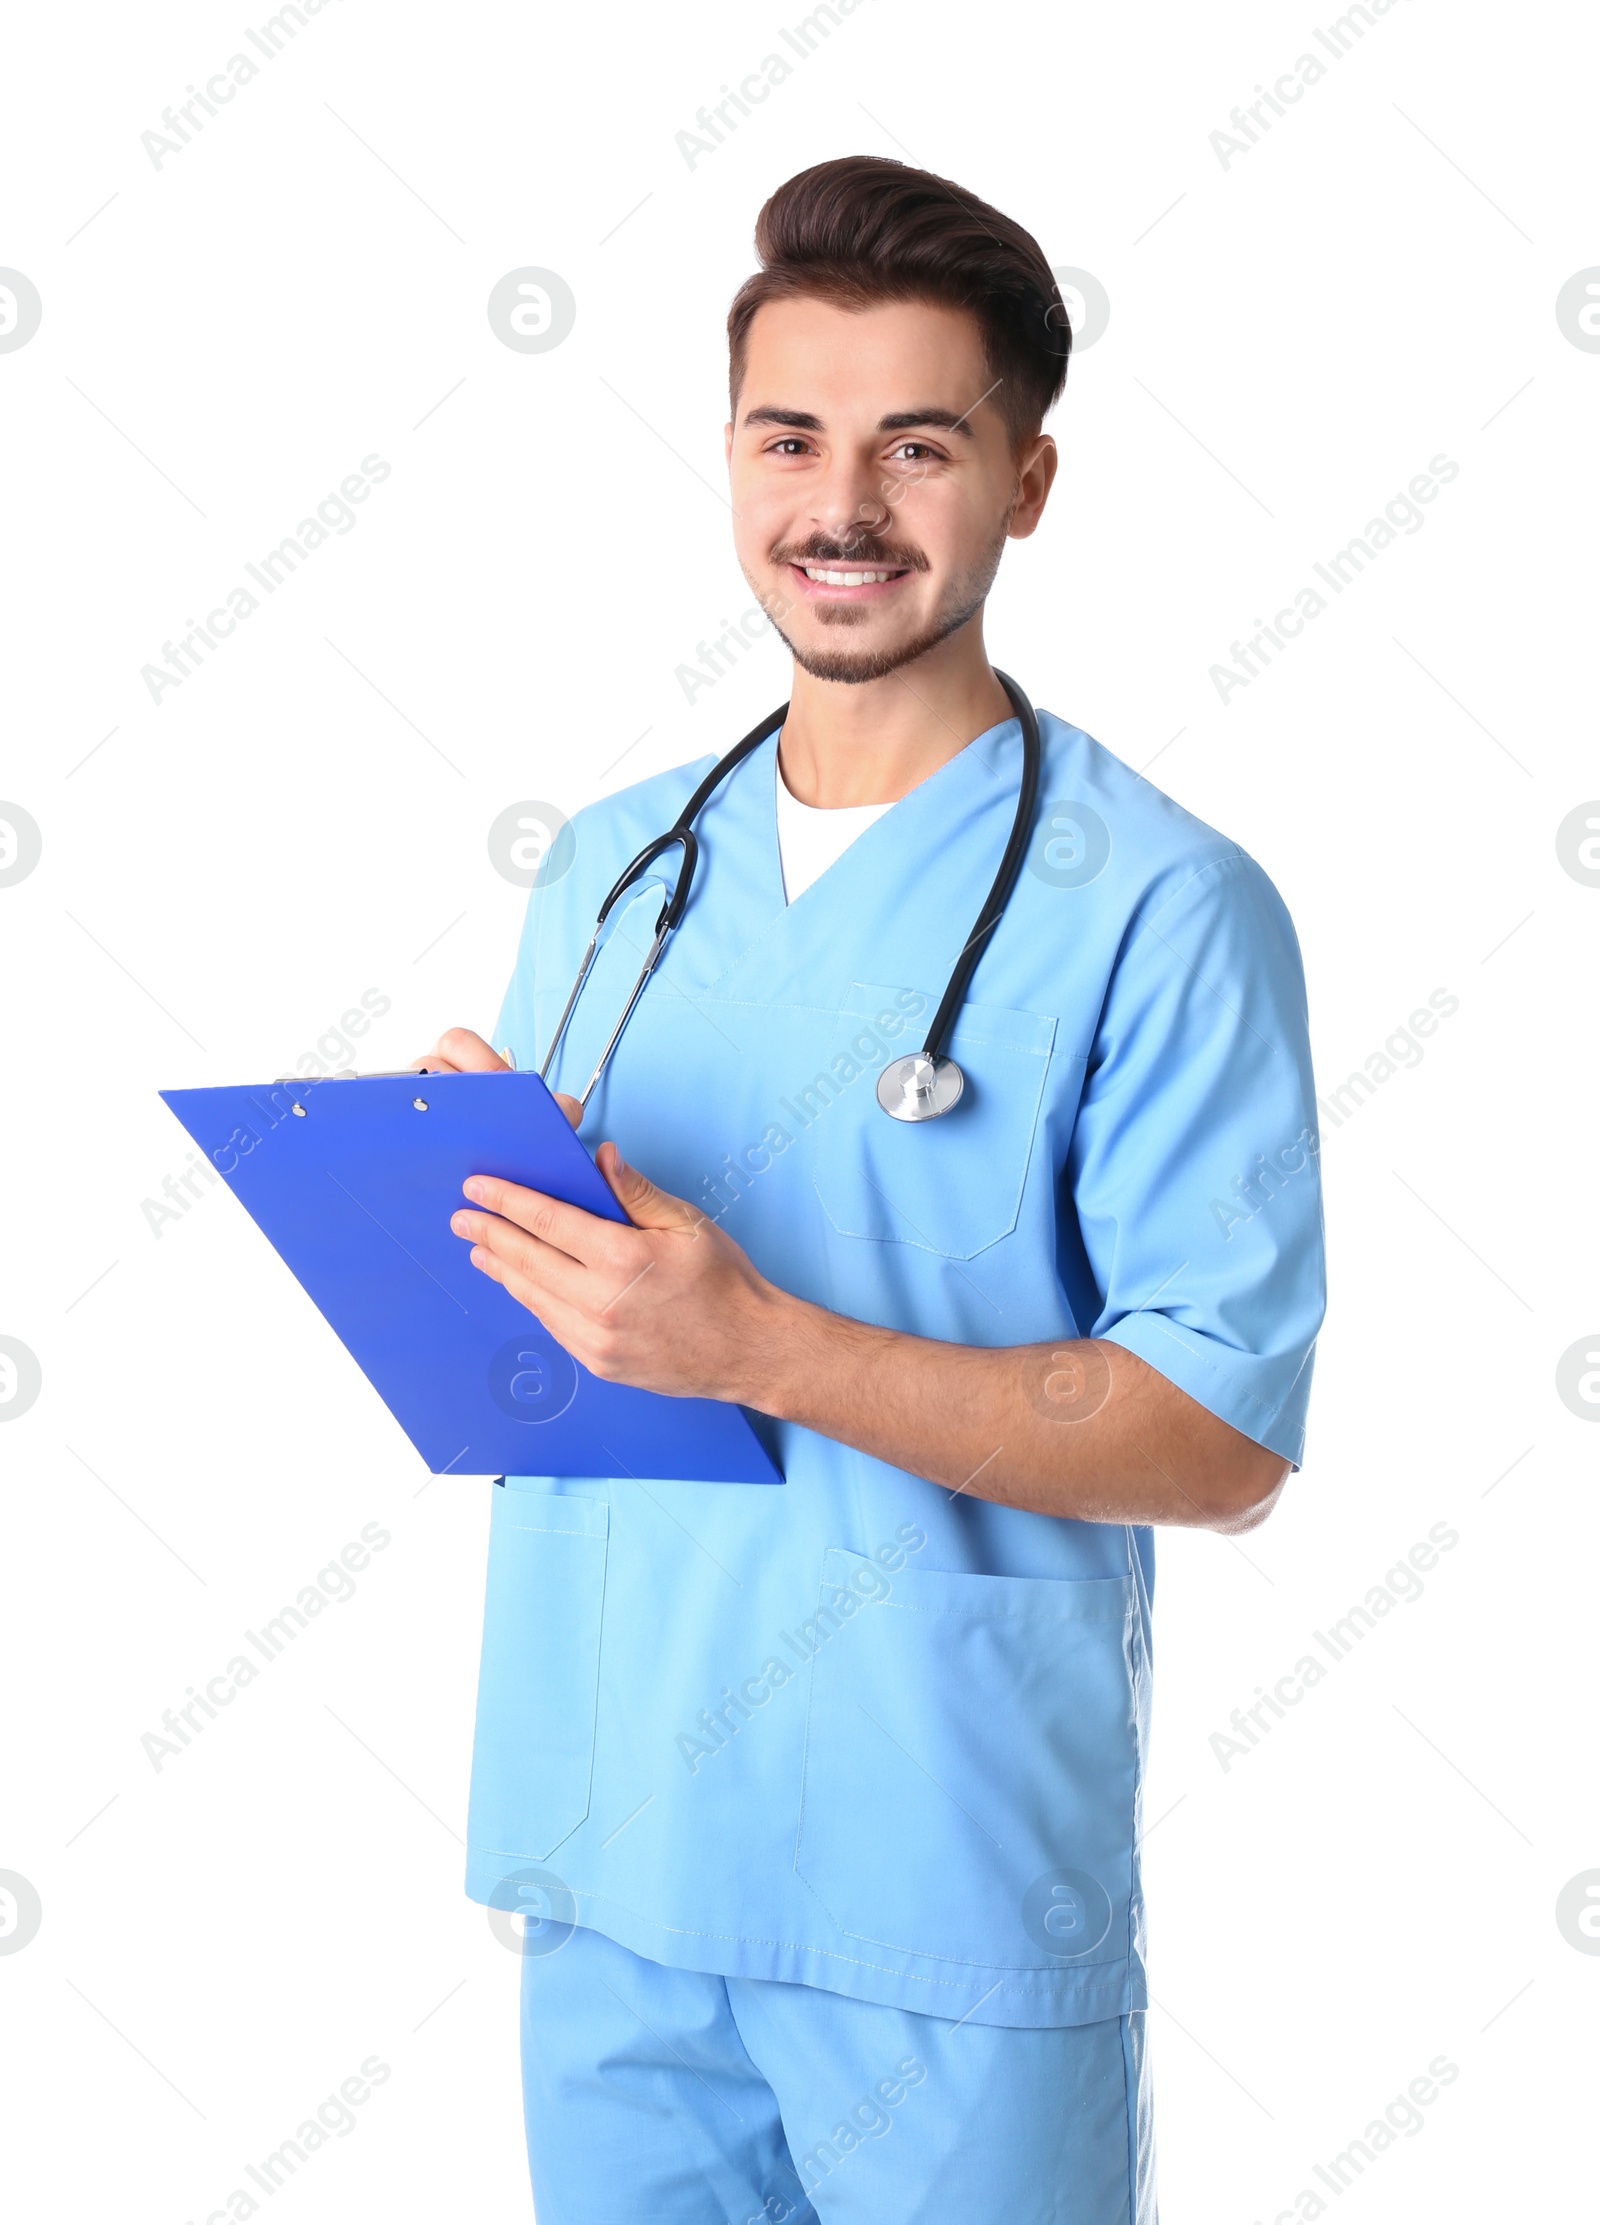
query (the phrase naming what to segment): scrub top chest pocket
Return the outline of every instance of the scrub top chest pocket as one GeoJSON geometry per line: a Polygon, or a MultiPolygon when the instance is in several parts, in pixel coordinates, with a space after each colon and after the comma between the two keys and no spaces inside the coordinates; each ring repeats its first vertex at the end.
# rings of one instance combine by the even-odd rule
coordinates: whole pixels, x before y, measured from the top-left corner
{"type": "Polygon", "coordinates": [[[884,1026],[884,1018],[907,1013],[909,992],[893,987],[855,984],[842,1010],[841,1038],[855,1018],[861,1022],[842,1056],[816,1077],[806,1104],[813,1184],[830,1226],[842,1237],[905,1245],[951,1259],[970,1259],[1016,1228],[1057,1025],[1050,1016],[976,1004],[966,1004],[950,1038],[950,1051],[962,1067],[966,1082],[959,1102],[940,1119],[912,1124],[885,1118],[874,1094],[875,1077],[887,1060],[914,1046],[927,1019],[915,1016],[897,1041],[884,1026]]]}

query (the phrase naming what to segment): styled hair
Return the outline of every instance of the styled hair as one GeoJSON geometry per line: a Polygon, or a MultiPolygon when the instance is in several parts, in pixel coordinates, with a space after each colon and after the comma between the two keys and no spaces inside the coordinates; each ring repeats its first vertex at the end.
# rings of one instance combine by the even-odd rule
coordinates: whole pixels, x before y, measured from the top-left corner
{"type": "Polygon", "coordinates": [[[756,221],[755,244],[761,268],[741,285],[729,312],[730,397],[736,414],[751,325],[759,308],[776,300],[810,295],[858,311],[880,302],[919,300],[964,310],[976,320],[1000,411],[1016,448],[1034,434],[1064,388],[1072,341],[1067,313],[1053,275],[1038,242],[1023,227],[946,179],[885,157],[850,156],[819,164],[786,181],[764,204],[756,221]]]}

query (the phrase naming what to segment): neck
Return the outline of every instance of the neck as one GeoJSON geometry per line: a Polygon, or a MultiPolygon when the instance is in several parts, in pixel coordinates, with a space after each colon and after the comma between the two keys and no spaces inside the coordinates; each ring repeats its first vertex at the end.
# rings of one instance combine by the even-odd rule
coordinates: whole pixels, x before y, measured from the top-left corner
{"type": "Polygon", "coordinates": [[[790,708],[780,740],[780,763],[785,784],[798,801],[821,809],[896,802],[979,736],[1012,715],[1011,704],[985,655],[980,614],[921,657],[881,679],[854,685],[818,679],[796,666],[790,708]]]}

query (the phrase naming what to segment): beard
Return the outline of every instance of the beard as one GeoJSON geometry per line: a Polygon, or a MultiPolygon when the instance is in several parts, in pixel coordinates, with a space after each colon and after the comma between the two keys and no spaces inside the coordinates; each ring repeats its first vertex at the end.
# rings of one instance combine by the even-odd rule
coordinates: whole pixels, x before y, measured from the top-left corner
{"type": "MultiPolygon", "coordinates": [[[[877,681],[914,662],[970,621],[981,610],[998,569],[1010,520],[1009,509],[991,541],[964,571],[954,577],[936,610],[917,634],[902,643],[872,649],[851,649],[844,640],[827,649],[803,647],[794,640],[769,608],[768,617],[801,669],[813,678],[850,685],[877,681]]],[[[927,571],[927,558],[918,550],[866,533],[840,541],[816,533],[800,544],[778,546],[770,554],[772,563],[847,565],[853,569],[927,571]]],[[[821,626],[843,632],[870,621],[870,607],[857,604],[819,605],[814,614],[821,626]]]]}

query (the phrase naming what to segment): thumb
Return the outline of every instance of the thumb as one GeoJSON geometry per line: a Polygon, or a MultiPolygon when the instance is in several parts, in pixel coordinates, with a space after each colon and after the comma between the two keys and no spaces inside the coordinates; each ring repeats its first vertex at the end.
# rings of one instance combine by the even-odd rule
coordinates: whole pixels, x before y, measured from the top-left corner
{"type": "Polygon", "coordinates": [[[623,1159],[615,1144],[608,1141],[600,1145],[596,1154],[596,1164],[633,1224],[642,1228],[683,1228],[693,1217],[684,1201],[662,1190],[623,1159]]]}

